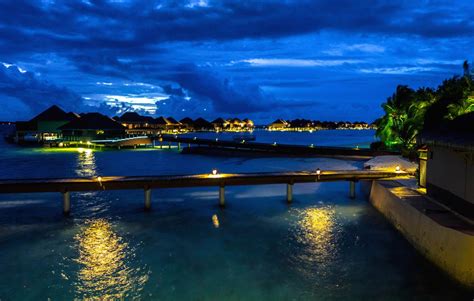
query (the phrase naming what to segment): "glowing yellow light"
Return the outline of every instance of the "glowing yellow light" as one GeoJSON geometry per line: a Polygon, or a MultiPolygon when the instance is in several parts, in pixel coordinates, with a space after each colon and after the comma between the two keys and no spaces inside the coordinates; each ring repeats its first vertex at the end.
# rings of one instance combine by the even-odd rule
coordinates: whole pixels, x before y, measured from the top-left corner
{"type": "Polygon", "coordinates": [[[97,176],[97,181],[101,182],[102,180],[103,179],[99,176],[98,178],[97,176]]]}
{"type": "Polygon", "coordinates": [[[334,235],[336,223],[335,218],[335,210],[331,208],[309,208],[304,211],[302,218],[298,223],[299,227],[297,241],[305,247],[300,251],[304,253],[299,257],[306,262],[315,262],[319,265],[325,265],[335,254],[337,246],[334,242],[334,235]]]}
{"type": "Polygon", "coordinates": [[[218,170],[217,169],[213,169],[212,171],[212,175],[217,175],[218,174],[218,170]]]}
{"type": "Polygon", "coordinates": [[[215,228],[219,228],[220,225],[218,217],[215,213],[212,217],[212,222],[215,228]]]}
{"type": "Polygon", "coordinates": [[[85,142],[88,144],[86,145],[91,145],[91,142],[89,141],[85,142]]]}
{"type": "Polygon", "coordinates": [[[59,147],[63,147],[64,145],[61,141],[58,145],[59,147]]]}
{"type": "Polygon", "coordinates": [[[317,167],[316,174],[319,175],[321,174],[321,170],[318,168],[317,167]]]}
{"type": "Polygon", "coordinates": [[[131,255],[128,245],[123,239],[114,232],[111,223],[104,219],[93,220],[86,222],[86,226],[74,237],[78,244],[79,257],[75,260],[81,267],[77,274],[76,292],[85,300],[123,300],[130,296],[131,293],[142,288],[148,279],[148,275],[142,272],[138,273],[133,269],[128,267],[126,263],[131,255]]]}
{"type": "Polygon", "coordinates": [[[401,167],[397,165],[395,170],[397,171],[395,172],[399,172],[401,169],[399,168],[401,167]]]}

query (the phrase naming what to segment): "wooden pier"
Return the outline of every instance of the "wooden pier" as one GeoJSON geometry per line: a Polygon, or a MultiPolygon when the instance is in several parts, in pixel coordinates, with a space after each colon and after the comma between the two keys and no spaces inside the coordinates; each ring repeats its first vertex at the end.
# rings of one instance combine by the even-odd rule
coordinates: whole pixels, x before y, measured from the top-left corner
{"type": "Polygon", "coordinates": [[[176,135],[163,135],[158,139],[162,149],[165,141],[171,148],[171,143],[175,143],[180,150],[182,145],[190,147],[192,145],[227,150],[235,150],[257,152],[261,152],[273,154],[282,154],[294,156],[312,156],[335,157],[372,158],[370,157],[385,155],[400,155],[400,152],[390,151],[382,151],[365,148],[336,147],[309,145],[296,145],[273,143],[267,143],[251,142],[243,140],[239,141],[235,141],[215,139],[205,139],[194,137],[183,137],[176,135]]]}
{"type": "Polygon", "coordinates": [[[80,191],[121,190],[137,189],[144,190],[144,203],[146,211],[151,209],[151,190],[161,188],[200,187],[207,187],[212,186],[219,187],[219,205],[225,206],[225,186],[287,184],[287,202],[293,201],[292,193],[294,184],[299,183],[338,181],[349,181],[349,197],[355,198],[355,183],[360,180],[369,180],[403,178],[408,176],[406,172],[394,171],[346,170],[327,170],[310,172],[306,171],[294,172],[268,173],[213,174],[176,175],[158,176],[108,176],[89,178],[34,179],[22,179],[0,180],[0,193],[24,193],[61,192],[63,199],[63,211],[67,216],[71,209],[71,200],[70,193],[80,191]]]}

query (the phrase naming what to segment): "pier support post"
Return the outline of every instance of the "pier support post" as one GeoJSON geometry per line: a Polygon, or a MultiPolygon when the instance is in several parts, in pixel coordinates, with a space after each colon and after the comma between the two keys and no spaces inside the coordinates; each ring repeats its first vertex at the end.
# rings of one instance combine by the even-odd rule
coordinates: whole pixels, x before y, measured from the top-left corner
{"type": "Polygon", "coordinates": [[[191,146],[190,142],[189,144],[188,142],[188,148],[192,147],[191,146]]]}
{"type": "Polygon", "coordinates": [[[169,142],[168,145],[169,147],[167,148],[171,149],[171,142],[169,142]]]}
{"type": "Polygon", "coordinates": [[[355,197],[355,181],[350,181],[349,184],[350,184],[349,191],[349,197],[352,199],[356,198],[355,197]]]}
{"type": "Polygon", "coordinates": [[[181,144],[182,143],[178,142],[178,146],[177,147],[179,151],[181,148],[181,144]]]}
{"type": "Polygon", "coordinates": [[[144,196],[145,202],[144,201],[145,209],[147,211],[151,210],[151,189],[149,188],[145,188],[144,192],[144,196]]]}
{"type": "Polygon", "coordinates": [[[68,191],[64,191],[63,193],[62,191],[63,201],[63,214],[67,216],[68,214],[69,216],[71,204],[70,203],[70,192],[68,191]]]}
{"type": "Polygon", "coordinates": [[[219,205],[222,207],[226,206],[225,205],[225,186],[221,185],[219,188],[219,205]]]}
{"type": "Polygon", "coordinates": [[[291,203],[293,199],[293,184],[287,184],[287,203],[291,203]]]}

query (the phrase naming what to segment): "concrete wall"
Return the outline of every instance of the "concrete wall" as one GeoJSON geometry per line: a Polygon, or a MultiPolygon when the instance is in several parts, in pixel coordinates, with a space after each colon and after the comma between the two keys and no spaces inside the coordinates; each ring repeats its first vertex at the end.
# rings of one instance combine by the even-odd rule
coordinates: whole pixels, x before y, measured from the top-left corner
{"type": "MultiPolygon", "coordinates": [[[[465,285],[474,289],[474,235],[444,226],[429,217],[421,211],[412,206],[409,200],[410,196],[406,197],[396,196],[398,194],[407,196],[406,192],[410,193],[409,189],[403,186],[394,188],[388,187],[384,184],[374,181],[370,189],[370,201],[411,243],[416,249],[440,268],[465,285]],[[402,191],[405,189],[409,191],[402,191]]],[[[411,192],[412,197],[420,197],[415,195],[411,192]]]]}
{"type": "Polygon", "coordinates": [[[474,163],[471,155],[461,152],[457,152],[447,148],[433,146],[429,148],[427,167],[427,185],[431,184],[448,191],[460,198],[474,204],[474,163]],[[432,151],[432,159],[430,154],[432,151]]]}

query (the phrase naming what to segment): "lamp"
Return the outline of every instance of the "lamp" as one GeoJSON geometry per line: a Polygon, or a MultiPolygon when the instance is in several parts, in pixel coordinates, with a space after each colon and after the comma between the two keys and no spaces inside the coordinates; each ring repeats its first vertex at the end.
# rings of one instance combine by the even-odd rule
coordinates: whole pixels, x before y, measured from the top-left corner
{"type": "Polygon", "coordinates": [[[397,171],[395,172],[400,172],[400,170],[401,170],[399,165],[397,165],[395,170],[397,171]]]}
{"type": "Polygon", "coordinates": [[[218,174],[218,170],[217,169],[213,169],[212,171],[212,175],[214,175],[214,176],[218,174]]]}

